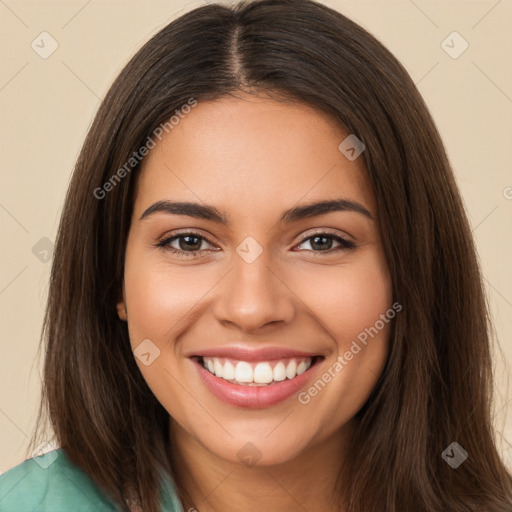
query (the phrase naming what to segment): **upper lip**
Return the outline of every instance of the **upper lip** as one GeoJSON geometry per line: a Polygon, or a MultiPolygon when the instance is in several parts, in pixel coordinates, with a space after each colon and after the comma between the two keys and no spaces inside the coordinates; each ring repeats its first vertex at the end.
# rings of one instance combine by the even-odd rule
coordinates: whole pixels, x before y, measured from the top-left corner
{"type": "Polygon", "coordinates": [[[241,361],[266,361],[278,359],[299,358],[312,358],[320,355],[317,353],[309,353],[288,348],[271,346],[258,348],[257,349],[240,346],[223,346],[225,347],[212,348],[191,352],[187,357],[223,357],[241,361]]]}

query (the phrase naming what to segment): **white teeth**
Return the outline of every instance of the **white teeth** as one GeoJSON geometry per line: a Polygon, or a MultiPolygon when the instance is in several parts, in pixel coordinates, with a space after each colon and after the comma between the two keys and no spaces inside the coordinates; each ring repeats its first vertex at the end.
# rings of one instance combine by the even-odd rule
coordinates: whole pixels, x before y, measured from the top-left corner
{"type": "Polygon", "coordinates": [[[254,370],[254,377],[253,381],[257,383],[268,383],[272,382],[273,378],[273,371],[269,363],[258,363],[254,370]]]}
{"type": "MultiPolygon", "coordinates": [[[[250,364],[246,362],[241,361],[237,363],[235,370],[235,380],[239,382],[249,383],[253,381],[253,370],[250,364]]],[[[216,376],[223,377],[218,375],[216,376]]]]}
{"type": "Polygon", "coordinates": [[[291,360],[287,366],[286,369],[286,376],[290,379],[294,378],[296,375],[297,365],[295,360],[291,360]]]}
{"type": "Polygon", "coordinates": [[[297,367],[297,375],[300,375],[306,371],[307,367],[305,362],[303,360],[297,367]]]}
{"type": "Polygon", "coordinates": [[[214,368],[215,374],[219,377],[224,378],[223,371],[223,366],[220,361],[219,359],[215,358],[213,362],[214,364],[214,368]]]}
{"type": "Polygon", "coordinates": [[[265,362],[251,363],[243,361],[233,362],[224,358],[208,357],[203,357],[203,363],[205,368],[218,377],[229,381],[247,385],[265,385],[275,382],[279,382],[287,379],[292,379],[306,371],[312,365],[312,358],[300,359],[292,359],[275,363],[265,362]]]}
{"type": "Polygon", "coordinates": [[[276,381],[282,381],[286,379],[286,370],[285,366],[283,362],[278,362],[276,366],[274,367],[273,372],[273,379],[276,381]]]}
{"type": "Polygon", "coordinates": [[[223,378],[227,380],[234,380],[235,378],[235,367],[228,361],[226,361],[224,365],[223,372],[223,378]]]}

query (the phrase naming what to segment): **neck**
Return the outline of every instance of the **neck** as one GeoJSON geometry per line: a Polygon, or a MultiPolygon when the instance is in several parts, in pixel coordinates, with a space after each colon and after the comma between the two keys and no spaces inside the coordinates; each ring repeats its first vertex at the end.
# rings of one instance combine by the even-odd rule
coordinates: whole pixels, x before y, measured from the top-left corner
{"type": "Polygon", "coordinates": [[[338,431],[305,450],[292,460],[277,464],[262,466],[257,465],[250,467],[223,459],[209,451],[171,419],[171,446],[174,462],[174,473],[179,476],[178,485],[182,486],[193,503],[183,503],[184,511],[197,510],[201,512],[237,512],[241,510],[245,512],[259,512],[263,510],[277,510],[296,511],[313,510],[321,512],[340,512],[339,482],[338,478],[344,463],[344,455],[354,427],[354,420],[344,426],[338,431]]]}

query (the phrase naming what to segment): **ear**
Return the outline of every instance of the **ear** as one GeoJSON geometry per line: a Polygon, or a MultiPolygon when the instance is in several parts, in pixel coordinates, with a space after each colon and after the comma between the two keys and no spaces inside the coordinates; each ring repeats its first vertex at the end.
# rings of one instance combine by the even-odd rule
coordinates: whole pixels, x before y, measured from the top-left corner
{"type": "Polygon", "coordinates": [[[127,311],[125,297],[124,285],[124,281],[123,279],[123,284],[121,289],[119,292],[117,305],[116,305],[119,318],[124,321],[127,321],[127,311]]]}

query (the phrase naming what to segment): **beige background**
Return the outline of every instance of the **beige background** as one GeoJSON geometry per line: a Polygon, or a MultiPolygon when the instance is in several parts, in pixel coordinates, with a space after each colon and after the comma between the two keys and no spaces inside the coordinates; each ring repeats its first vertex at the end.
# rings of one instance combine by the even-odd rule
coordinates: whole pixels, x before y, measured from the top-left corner
{"type": "MultiPolygon", "coordinates": [[[[40,388],[40,363],[36,358],[50,266],[44,259],[45,237],[54,242],[67,186],[75,160],[92,118],[111,82],[134,52],[165,24],[204,1],[117,1],[111,0],[45,1],[0,0],[0,68],[1,150],[0,215],[2,248],[0,252],[0,473],[21,462],[34,422],[40,388]],[[44,30],[58,42],[58,49],[44,60],[30,46],[44,30]]],[[[384,43],[403,63],[425,98],[442,135],[457,176],[474,231],[502,353],[496,352],[497,391],[495,420],[498,440],[512,442],[511,388],[507,379],[512,359],[512,179],[509,153],[512,140],[512,71],[509,58],[512,53],[512,2],[508,0],[453,1],[401,0],[394,1],[330,0],[324,2],[362,25],[384,43]],[[467,50],[454,60],[440,44],[455,30],[470,44],[467,50]]],[[[463,41],[452,36],[447,40],[452,52],[462,49],[463,41]]],[[[512,470],[512,451],[505,442],[502,453],[512,470]]]]}

